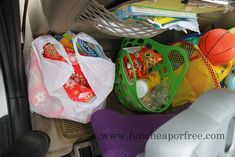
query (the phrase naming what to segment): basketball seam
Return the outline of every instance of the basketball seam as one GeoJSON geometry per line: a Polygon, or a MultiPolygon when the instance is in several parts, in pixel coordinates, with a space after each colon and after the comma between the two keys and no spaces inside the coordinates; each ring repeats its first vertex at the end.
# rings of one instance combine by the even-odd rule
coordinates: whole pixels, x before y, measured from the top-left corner
{"type": "Polygon", "coordinates": [[[208,57],[210,55],[211,51],[222,38],[228,33],[230,33],[228,31],[224,33],[216,42],[211,48],[207,55],[208,57]]]}
{"type": "Polygon", "coordinates": [[[231,49],[235,48],[235,43],[233,46],[226,50],[220,53],[218,53],[214,55],[213,54],[210,56],[215,56],[226,52],[227,51],[231,50],[231,49]]]}
{"type": "Polygon", "coordinates": [[[232,60],[229,59],[224,61],[223,59],[223,61],[216,59],[210,58],[211,61],[222,62],[228,62],[232,60]]]}
{"type": "Polygon", "coordinates": [[[207,38],[208,40],[209,34],[212,32],[209,32],[206,37],[205,40],[205,47],[204,45],[205,49],[205,53],[207,54],[207,50],[206,47],[207,43],[206,45],[207,41],[207,38]]]}

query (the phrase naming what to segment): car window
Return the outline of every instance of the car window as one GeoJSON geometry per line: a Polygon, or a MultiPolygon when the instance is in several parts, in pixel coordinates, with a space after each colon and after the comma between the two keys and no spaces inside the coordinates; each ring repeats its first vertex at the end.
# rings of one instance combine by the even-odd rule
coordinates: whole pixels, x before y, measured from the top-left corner
{"type": "Polygon", "coordinates": [[[0,68],[0,118],[8,114],[7,104],[5,90],[3,79],[2,75],[1,66],[0,68]]]}

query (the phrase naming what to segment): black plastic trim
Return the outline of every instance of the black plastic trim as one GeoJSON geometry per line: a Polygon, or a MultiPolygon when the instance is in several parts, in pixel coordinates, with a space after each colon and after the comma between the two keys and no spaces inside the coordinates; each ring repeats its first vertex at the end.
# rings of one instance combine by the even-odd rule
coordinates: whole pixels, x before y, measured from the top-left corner
{"type": "Polygon", "coordinates": [[[0,62],[2,69],[5,87],[8,106],[9,118],[10,118],[13,140],[17,139],[19,137],[24,134],[29,130],[31,130],[30,119],[29,105],[28,105],[26,84],[26,80],[24,68],[23,53],[21,50],[21,31],[20,20],[19,1],[13,0],[9,0],[5,1],[0,1],[0,62]]]}

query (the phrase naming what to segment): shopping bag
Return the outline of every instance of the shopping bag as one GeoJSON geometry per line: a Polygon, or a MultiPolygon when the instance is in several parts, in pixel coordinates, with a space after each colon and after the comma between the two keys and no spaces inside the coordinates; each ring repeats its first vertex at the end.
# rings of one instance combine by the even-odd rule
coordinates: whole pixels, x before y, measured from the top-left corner
{"type": "Polygon", "coordinates": [[[30,61],[28,71],[28,87],[29,99],[31,111],[42,115],[51,118],[55,118],[66,119],[75,121],[83,123],[88,123],[92,114],[96,111],[105,107],[105,101],[110,92],[112,91],[114,82],[115,74],[115,64],[108,58],[106,56],[102,58],[98,57],[81,56],[78,51],[76,44],[76,40],[79,38],[80,34],[77,34],[73,40],[76,58],[84,75],[95,94],[95,98],[87,103],[81,102],[76,102],[71,99],[66,92],[63,86],[69,79],[74,72],[72,64],[63,46],[55,39],[52,36],[48,35],[41,36],[34,40],[32,44],[32,48],[30,57],[30,61]],[[56,50],[56,53],[63,57],[64,61],[53,60],[43,57],[44,45],[48,44],[48,43],[52,44],[56,50]]]}

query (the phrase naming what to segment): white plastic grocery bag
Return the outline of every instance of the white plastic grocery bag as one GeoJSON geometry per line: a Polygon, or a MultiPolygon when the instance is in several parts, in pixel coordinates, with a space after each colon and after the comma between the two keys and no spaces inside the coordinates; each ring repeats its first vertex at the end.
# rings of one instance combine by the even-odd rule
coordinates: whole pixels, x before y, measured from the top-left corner
{"type": "Polygon", "coordinates": [[[55,118],[66,119],[75,121],[83,123],[88,123],[92,114],[96,111],[100,109],[104,108],[106,99],[110,92],[112,91],[115,77],[115,64],[108,58],[106,56],[102,58],[98,57],[81,56],[78,51],[76,45],[76,41],[81,35],[80,33],[74,37],[73,42],[76,57],[83,73],[96,96],[94,100],[87,103],[73,101],[68,95],[63,87],[73,73],[74,70],[72,65],[63,46],[55,39],[52,36],[48,35],[41,36],[34,40],[32,44],[32,48],[29,62],[27,70],[28,76],[28,93],[31,111],[42,115],[51,118],[55,118]],[[64,58],[66,62],[57,61],[48,59],[43,56],[43,46],[49,43],[52,44],[56,49],[57,53],[64,58]]]}

